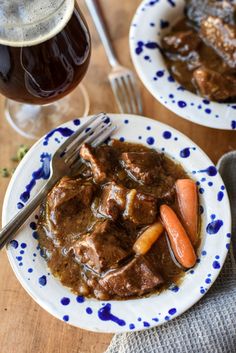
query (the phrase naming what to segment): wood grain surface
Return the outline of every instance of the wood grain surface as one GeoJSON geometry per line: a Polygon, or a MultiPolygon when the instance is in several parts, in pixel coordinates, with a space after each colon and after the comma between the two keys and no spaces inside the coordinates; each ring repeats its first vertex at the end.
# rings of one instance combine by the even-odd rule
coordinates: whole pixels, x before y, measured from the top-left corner
{"type": "MultiPolygon", "coordinates": [[[[0,353],[100,353],[105,351],[112,337],[110,334],[101,334],[93,333],[72,327],[54,318],[38,306],[29,296],[17,281],[9,265],[5,251],[1,251],[0,256],[0,353]]],[[[220,131],[196,125],[178,117],[159,104],[141,84],[142,94],[145,115],[171,125],[187,135],[205,151],[215,163],[222,154],[236,148],[236,134],[232,131],[220,131]]],[[[89,25],[92,37],[93,51],[89,70],[84,81],[91,99],[91,113],[102,111],[113,112],[118,112],[107,78],[110,69],[103,49],[83,1],[78,1],[89,25]]],[[[118,1],[114,0],[101,0],[101,4],[106,17],[112,40],[119,58],[123,65],[133,68],[130,58],[128,40],[129,25],[136,8],[140,4],[139,0],[118,1]]],[[[10,160],[15,153],[20,144],[24,143],[30,146],[33,142],[23,138],[15,133],[5,120],[3,108],[4,104],[4,98],[0,96],[0,167],[15,168],[14,162],[10,160]]],[[[0,177],[0,211],[9,179],[0,177]]]]}

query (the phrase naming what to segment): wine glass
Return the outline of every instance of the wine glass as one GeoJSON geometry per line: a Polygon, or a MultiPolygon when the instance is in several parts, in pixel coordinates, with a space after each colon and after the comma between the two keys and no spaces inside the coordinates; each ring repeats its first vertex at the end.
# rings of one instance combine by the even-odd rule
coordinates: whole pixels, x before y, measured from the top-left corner
{"type": "Polygon", "coordinates": [[[0,11],[0,93],[7,97],[5,105],[6,116],[11,125],[22,135],[29,138],[38,138],[51,129],[77,116],[87,115],[89,108],[89,98],[83,85],[79,85],[87,70],[90,58],[91,44],[89,30],[77,4],[74,0],[16,0],[12,1],[3,0],[0,11]]]}

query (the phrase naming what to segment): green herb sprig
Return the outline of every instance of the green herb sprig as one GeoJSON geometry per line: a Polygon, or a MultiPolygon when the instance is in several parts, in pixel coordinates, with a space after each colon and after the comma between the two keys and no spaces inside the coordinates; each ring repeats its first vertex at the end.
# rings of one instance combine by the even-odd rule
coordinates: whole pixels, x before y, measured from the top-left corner
{"type": "MultiPolygon", "coordinates": [[[[21,144],[17,150],[16,155],[11,158],[11,161],[18,163],[20,162],[27,153],[29,151],[29,147],[23,144],[21,144]]],[[[9,168],[5,167],[4,168],[0,168],[0,176],[4,178],[8,178],[9,177],[14,173],[15,169],[15,167],[10,170],[9,168]]]]}
{"type": "Polygon", "coordinates": [[[10,172],[9,172],[8,168],[1,168],[0,171],[1,176],[4,178],[8,178],[10,176],[10,172]]]}
{"type": "Polygon", "coordinates": [[[20,162],[27,153],[29,151],[29,147],[25,145],[22,144],[18,149],[15,156],[13,158],[12,156],[12,161],[16,162],[20,162]]]}

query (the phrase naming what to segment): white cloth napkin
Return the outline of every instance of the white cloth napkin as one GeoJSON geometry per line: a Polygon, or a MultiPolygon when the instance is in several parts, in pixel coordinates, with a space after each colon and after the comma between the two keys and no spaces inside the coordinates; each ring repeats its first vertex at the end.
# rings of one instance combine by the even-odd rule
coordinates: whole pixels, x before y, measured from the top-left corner
{"type": "Polygon", "coordinates": [[[236,353],[236,265],[235,261],[236,257],[236,152],[230,152],[222,157],[218,164],[218,168],[226,186],[229,196],[231,205],[233,222],[231,247],[224,266],[218,278],[207,294],[192,308],[184,314],[177,318],[161,326],[151,329],[145,331],[121,334],[115,335],[106,353],[236,353]]]}

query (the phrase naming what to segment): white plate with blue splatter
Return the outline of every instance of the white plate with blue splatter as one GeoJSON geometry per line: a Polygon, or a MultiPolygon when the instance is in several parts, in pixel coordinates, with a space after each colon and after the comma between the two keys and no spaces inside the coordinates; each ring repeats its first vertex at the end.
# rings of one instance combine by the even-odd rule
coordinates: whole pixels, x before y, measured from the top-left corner
{"type": "Polygon", "coordinates": [[[185,0],[144,0],[138,8],[132,22],[130,30],[130,47],[132,59],[139,76],[146,87],[154,97],[169,109],[184,118],[198,124],[214,128],[231,130],[236,128],[236,103],[231,104],[212,102],[186,90],[172,78],[168,70],[161,52],[160,45],[162,36],[169,32],[172,25],[176,23],[183,16],[185,0]]]}
{"type": "MultiPolygon", "coordinates": [[[[198,261],[196,267],[187,272],[182,283],[179,287],[175,284],[160,294],[155,294],[145,298],[120,301],[113,301],[104,302],[75,295],[50,274],[45,261],[40,255],[37,238],[36,226],[37,214],[32,215],[8,248],[7,253],[12,267],[17,277],[23,286],[39,305],[56,317],[72,325],[89,330],[103,332],[120,332],[140,330],[162,324],[174,318],[184,312],[200,299],[208,290],[218,275],[223,264],[229,247],[231,222],[229,202],[222,180],[213,164],[200,148],[185,136],[171,127],[150,119],[132,115],[108,115],[119,126],[113,137],[124,141],[137,142],[164,152],[171,158],[180,163],[198,185],[201,209],[201,223],[202,241],[198,253],[198,261]]],[[[49,165],[51,156],[61,143],[75,131],[76,127],[82,124],[86,119],[69,122],[51,132],[33,146],[17,168],[10,183],[5,197],[3,209],[3,223],[6,224],[15,213],[26,204],[30,198],[38,192],[49,176],[49,165]]]]}

